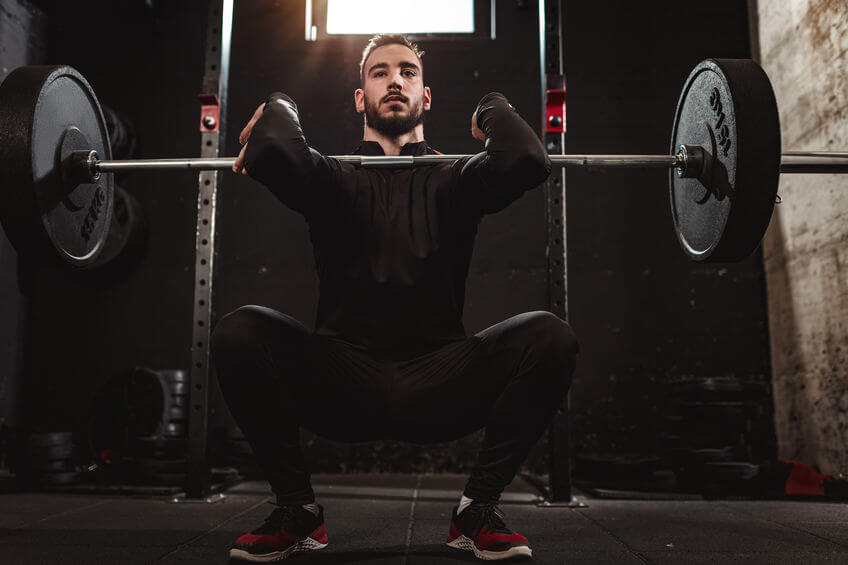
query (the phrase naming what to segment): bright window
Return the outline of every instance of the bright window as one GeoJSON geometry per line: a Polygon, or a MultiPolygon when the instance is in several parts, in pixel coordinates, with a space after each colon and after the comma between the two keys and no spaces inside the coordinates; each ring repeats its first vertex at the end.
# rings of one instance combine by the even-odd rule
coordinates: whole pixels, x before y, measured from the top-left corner
{"type": "Polygon", "coordinates": [[[434,33],[474,33],[474,0],[328,0],[327,9],[327,34],[363,34],[386,33],[421,34],[434,33]]]}

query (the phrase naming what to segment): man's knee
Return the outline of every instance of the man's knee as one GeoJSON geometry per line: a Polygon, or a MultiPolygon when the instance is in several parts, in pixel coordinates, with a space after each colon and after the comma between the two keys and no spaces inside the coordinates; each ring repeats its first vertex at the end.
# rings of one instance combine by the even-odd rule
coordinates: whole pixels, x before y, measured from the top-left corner
{"type": "Polygon", "coordinates": [[[250,328],[255,325],[256,320],[261,314],[261,307],[247,304],[229,313],[219,320],[213,329],[210,339],[210,350],[213,357],[231,354],[246,344],[250,343],[250,328]]]}
{"type": "Polygon", "coordinates": [[[579,348],[577,337],[570,325],[551,312],[545,311],[533,311],[524,314],[525,318],[524,325],[529,328],[533,341],[546,348],[560,351],[564,354],[572,356],[578,354],[579,348]]]}
{"type": "Polygon", "coordinates": [[[569,324],[550,312],[544,311],[536,311],[526,313],[527,318],[525,322],[528,329],[528,340],[534,354],[539,362],[552,368],[566,372],[569,381],[576,361],[576,357],[579,351],[579,344],[576,334],[569,324]]]}

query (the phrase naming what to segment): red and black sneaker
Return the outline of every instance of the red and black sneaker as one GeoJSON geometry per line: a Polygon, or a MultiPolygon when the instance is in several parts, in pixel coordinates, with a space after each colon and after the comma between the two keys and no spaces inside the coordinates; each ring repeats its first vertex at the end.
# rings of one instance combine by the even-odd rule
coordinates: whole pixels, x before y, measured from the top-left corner
{"type": "Polygon", "coordinates": [[[251,532],[238,538],[230,549],[230,558],[258,562],[271,562],[285,559],[294,553],[321,549],[327,546],[328,540],[324,523],[323,507],[318,503],[318,516],[300,505],[289,505],[277,506],[265,520],[264,524],[251,532]]]}
{"type": "Polygon", "coordinates": [[[532,552],[525,537],[518,534],[508,528],[503,521],[504,515],[495,502],[486,503],[473,501],[457,516],[458,505],[453,507],[449,534],[447,540],[447,545],[454,548],[473,551],[477,558],[485,560],[498,560],[516,557],[532,558],[532,552]]]}

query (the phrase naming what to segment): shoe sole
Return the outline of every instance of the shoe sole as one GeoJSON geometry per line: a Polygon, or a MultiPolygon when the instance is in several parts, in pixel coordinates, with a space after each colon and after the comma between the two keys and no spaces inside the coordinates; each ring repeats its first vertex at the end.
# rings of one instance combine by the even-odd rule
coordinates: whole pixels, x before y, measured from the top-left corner
{"type": "Polygon", "coordinates": [[[307,538],[296,543],[285,550],[281,551],[264,554],[252,554],[246,551],[239,549],[230,549],[230,558],[243,560],[253,562],[271,562],[283,560],[295,553],[317,550],[325,548],[328,544],[319,542],[311,538],[307,538]]]}
{"type": "Polygon", "coordinates": [[[522,556],[525,557],[532,557],[532,550],[527,546],[516,546],[504,551],[490,551],[478,549],[472,540],[463,535],[452,541],[446,542],[449,547],[464,550],[469,550],[473,551],[476,557],[482,560],[499,560],[522,556]]]}

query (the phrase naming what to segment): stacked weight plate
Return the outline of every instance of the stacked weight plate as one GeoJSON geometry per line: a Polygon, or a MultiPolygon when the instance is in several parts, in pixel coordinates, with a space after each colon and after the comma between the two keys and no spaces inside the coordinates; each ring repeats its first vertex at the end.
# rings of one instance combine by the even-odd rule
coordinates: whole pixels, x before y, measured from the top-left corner
{"type": "Polygon", "coordinates": [[[757,488],[753,481],[758,475],[760,462],[773,456],[775,442],[771,416],[769,388],[766,382],[728,378],[702,378],[671,382],[670,393],[674,407],[673,414],[666,419],[666,431],[663,438],[666,461],[675,472],[679,485],[685,489],[718,493],[752,491],[757,488]]]}
{"type": "Polygon", "coordinates": [[[28,484],[42,486],[71,484],[78,481],[81,475],[77,470],[77,450],[70,431],[32,433],[23,446],[15,467],[16,475],[21,482],[28,484]]]}
{"type": "Polygon", "coordinates": [[[164,401],[159,424],[155,432],[149,435],[135,438],[133,450],[140,467],[143,480],[157,484],[181,485],[185,481],[187,413],[188,395],[188,376],[184,370],[161,370],[156,372],[164,401]]]}

